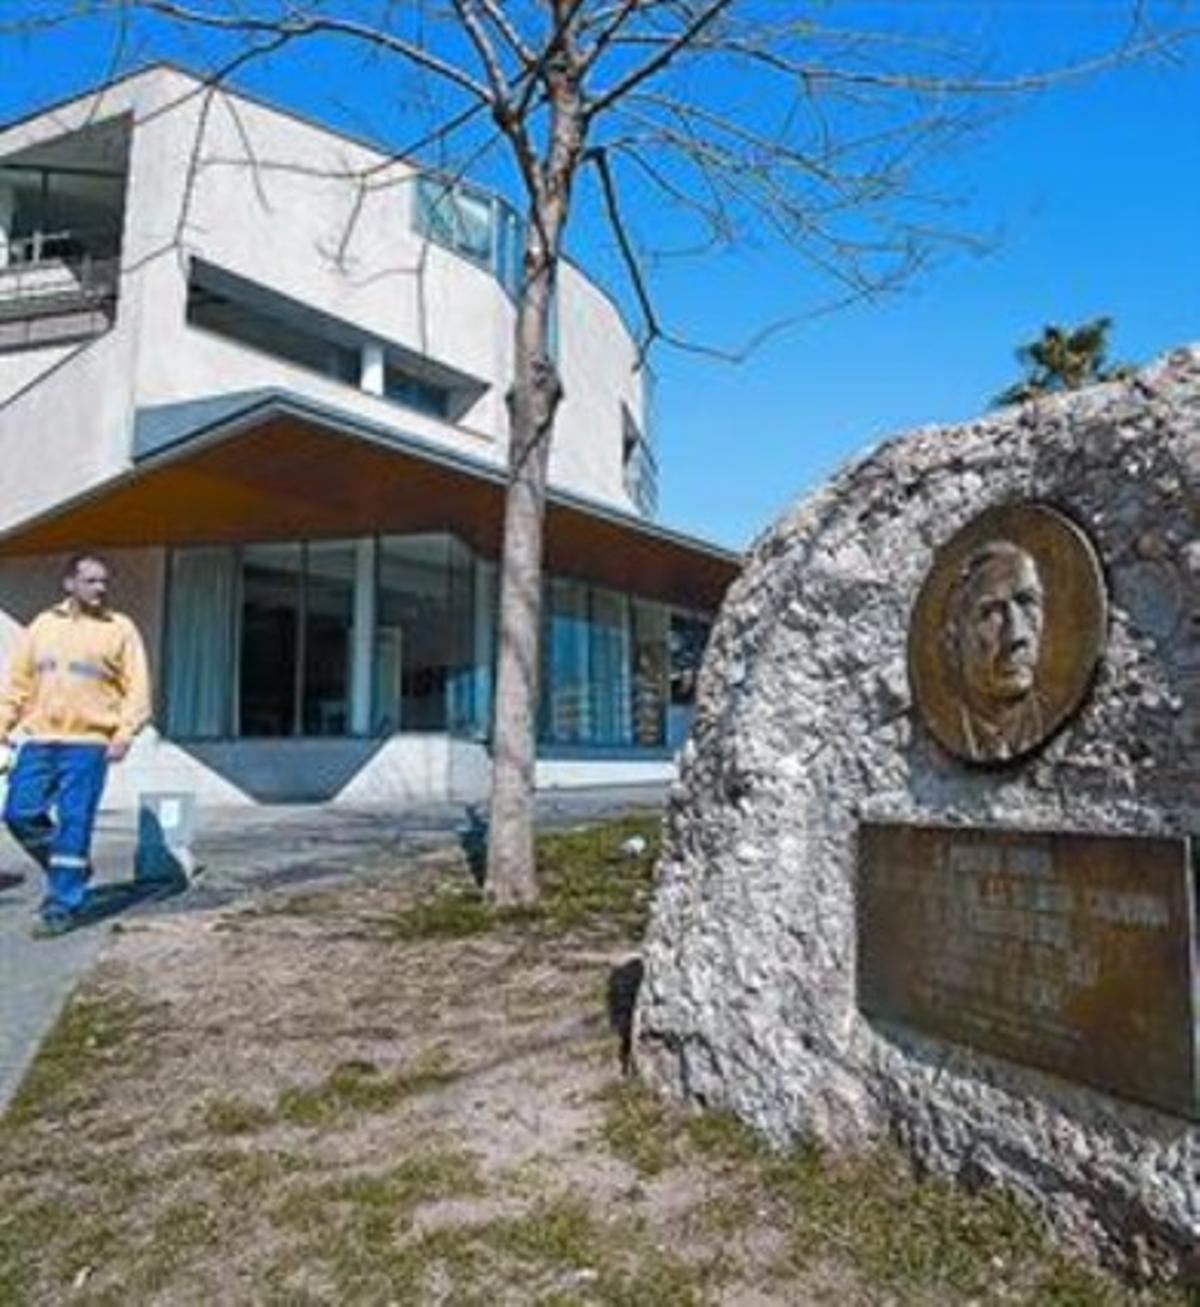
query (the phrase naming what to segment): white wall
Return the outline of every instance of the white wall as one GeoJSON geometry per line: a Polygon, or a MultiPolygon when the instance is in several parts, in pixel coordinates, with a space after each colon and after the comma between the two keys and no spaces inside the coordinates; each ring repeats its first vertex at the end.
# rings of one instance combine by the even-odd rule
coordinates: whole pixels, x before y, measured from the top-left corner
{"type": "MultiPolygon", "coordinates": [[[[109,419],[122,420],[127,441],[130,406],[166,403],[262,386],[283,385],[377,421],[390,422],[504,465],[507,436],[505,394],[511,378],[513,305],[491,273],[418,237],[412,226],[413,174],[402,164],[380,171],[344,245],[358,189],[349,176],[384,159],[364,146],[283,113],[222,92],[209,103],[192,78],[159,67],[106,90],[101,115],[133,114],[122,277],[117,326],[108,338],[106,385],[72,361],[47,378],[37,415],[41,437],[62,411],[72,429],[78,425],[72,395],[88,406],[101,389],[104,429],[98,440],[85,433],[84,483],[121,469],[129,446],[114,448],[109,419]],[[487,390],[462,420],[460,430],[186,326],[186,263],[192,255],[486,382],[487,390]],[[127,380],[133,393],[115,402],[127,380]],[[197,161],[190,186],[187,163],[197,161]]],[[[559,293],[560,360],[565,390],[551,466],[551,481],[585,495],[628,507],[622,484],[620,401],[641,412],[641,381],[633,372],[634,348],[613,305],[575,269],[564,266],[559,293]]],[[[85,124],[96,97],[86,97],[0,134],[0,156],[85,124]]],[[[58,481],[26,499],[39,502],[62,492],[58,481]]],[[[82,466],[69,436],[63,467],[82,466]]],[[[0,411],[0,443],[12,422],[0,411]]]]}
{"type": "MultiPolygon", "coordinates": [[[[362,207],[340,263],[337,249],[349,230],[358,188],[346,175],[378,163],[381,157],[340,137],[273,110],[222,94],[203,116],[203,97],[178,104],[187,81],[164,71],[145,97],[132,146],[126,261],[142,265],[135,291],[141,338],[155,347],[139,350],[137,384],[140,402],[157,403],[230,389],[205,366],[202,335],[184,326],[186,256],[192,255],[340,319],[361,330],[420,352],[489,383],[490,391],[467,417],[467,425],[492,438],[502,434],[503,404],[496,399],[498,378],[503,374],[511,310],[491,275],[437,248],[427,249],[425,277],[417,278],[424,245],[411,230],[409,170],[397,166],[375,180],[380,187],[362,207]],[[195,152],[199,163],[191,187],[179,162],[195,152]],[[155,117],[154,109],[174,101],[176,107],[155,117]]],[[[278,366],[245,350],[248,357],[237,386],[251,373],[259,384],[270,384],[278,366]]],[[[362,402],[351,386],[338,386],[342,405],[354,408],[362,402]]],[[[310,374],[298,370],[288,383],[304,390],[310,374]]],[[[390,405],[386,409],[399,419],[404,411],[390,405]]]]}
{"type": "Polygon", "coordinates": [[[38,384],[25,389],[0,410],[0,530],[47,512],[119,472],[127,460],[132,422],[132,340],[127,332],[110,331],[79,350],[38,384]]]}
{"type": "Polygon", "coordinates": [[[535,785],[540,790],[565,789],[598,786],[670,782],[678,776],[678,769],[676,759],[581,759],[539,759],[536,765],[535,785]]]}
{"type": "Polygon", "coordinates": [[[550,467],[551,482],[634,509],[623,484],[623,433],[621,406],[623,401],[643,429],[643,374],[636,370],[636,349],[611,301],[570,263],[561,265],[559,288],[559,363],[564,383],[564,398],[558,415],[550,467]]]}
{"type": "Polygon", "coordinates": [[[71,343],[34,348],[10,350],[0,354],[0,406],[29,384],[50,371],[66,358],[81,347],[76,341],[71,343]]]}

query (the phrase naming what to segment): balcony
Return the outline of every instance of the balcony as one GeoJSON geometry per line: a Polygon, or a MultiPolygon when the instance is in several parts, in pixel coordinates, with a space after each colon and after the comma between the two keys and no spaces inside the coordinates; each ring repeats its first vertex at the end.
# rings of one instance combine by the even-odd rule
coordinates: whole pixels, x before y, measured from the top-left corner
{"type": "Polygon", "coordinates": [[[114,319],[119,275],[118,239],[111,230],[76,229],[32,232],[0,243],[0,350],[36,347],[87,338],[109,329],[114,319]]]}

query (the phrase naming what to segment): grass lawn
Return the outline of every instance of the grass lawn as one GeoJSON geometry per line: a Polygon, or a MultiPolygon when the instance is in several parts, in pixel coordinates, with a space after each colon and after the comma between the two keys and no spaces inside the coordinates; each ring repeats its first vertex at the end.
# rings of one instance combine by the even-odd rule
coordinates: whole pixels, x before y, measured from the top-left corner
{"type": "Polygon", "coordinates": [[[621,1073],[618,1041],[609,1022],[610,976],[635,956],[648,903],[658,823],[633,818],[542,838],[538,853],[546,900],[536,912],[491,914],[456,859],[427,859],[402,877],[374,872],[301,894],[266,894],[228,909],[145,918],[115,934],[100,966],[80,988],[47,1041],[0,1128],[0,1304],[605,1304],[658,1307],[692,1304],[1103,1304],[1189,1302],[1180,1292],[1124,1287],[1049,1249],[1034,1222],[1010,1202],[915,1178],[889,1151],[847,1166],[808,1151],[772,1155],[733,1120],[665,1106],[621,1073]],[[623,857],[619,845],[633,833],[648,839],[644,857],[623,857]]]}

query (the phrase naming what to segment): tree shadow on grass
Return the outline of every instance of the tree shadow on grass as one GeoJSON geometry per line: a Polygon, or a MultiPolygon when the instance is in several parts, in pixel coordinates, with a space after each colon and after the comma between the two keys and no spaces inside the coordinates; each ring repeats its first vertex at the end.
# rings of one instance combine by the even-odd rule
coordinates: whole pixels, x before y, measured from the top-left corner
{"type": "Polygon", "coordinates": [[[488,824],[483,805],[473,804],[467,806],[466,823],[458,832],[459,840],[469,871],[477,886],[482,887],[485,879],[487,859],[488,824]]]}
{"type": "Polygon", "coordinates": [[[644,974],[644,966],[641,958],[635,957],[612,969],[609,974],[607,986],[607,1008],[610,1027],[617,1034],[620,1044],[620,1061],[622,1073],[629,1076],[633,1069],[634,1017],[638,995],[644,974]]]}

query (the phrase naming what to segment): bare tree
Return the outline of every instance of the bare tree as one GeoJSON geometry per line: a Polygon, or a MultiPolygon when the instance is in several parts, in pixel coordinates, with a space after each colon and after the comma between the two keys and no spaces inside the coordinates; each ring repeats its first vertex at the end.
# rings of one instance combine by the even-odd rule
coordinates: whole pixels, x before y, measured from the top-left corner
{"type": "Polygon", "coordinates": [[[427,95],[435,123],[421,145],[474,135],[468,159],[498,149],[523,193],[526,223],[509,408],[509,473],[503,545],[487,891],[497,904],[527,903],[537,898],[532,821],[546,486],[551,440],[562,391],[550,344],[555,286],[565,238],[583,184],[593,184],[594,210],[606,220],[641,318],[641,355],[656,341],[722,354],[669,328],[651,292],[654,256],[666,242],[649,240],[633,218],[655,200],[679,248],[702,253],[761,236],[786,246],[829,278],[835,304],[882,291],[911,275],[946,233],[914,182],[930,155],[957,140],[1004,97],[1141,54],[1169,55],[1189,32],[1150,28],[1146,3],[1131,4],[1128,38],[1076,67],[987,76],[980,54],[905,33],[899,6],[881,31],[839,27],[840,5],[771,0],[237,0],[9,0],[9,22],[26,28],[106,14],[124,51],[136,26],[142,51],[165,31],[202,30],[219,51],[214,82],[264,54],[350,42],[396,70],[396,82],[427,95]]]}

